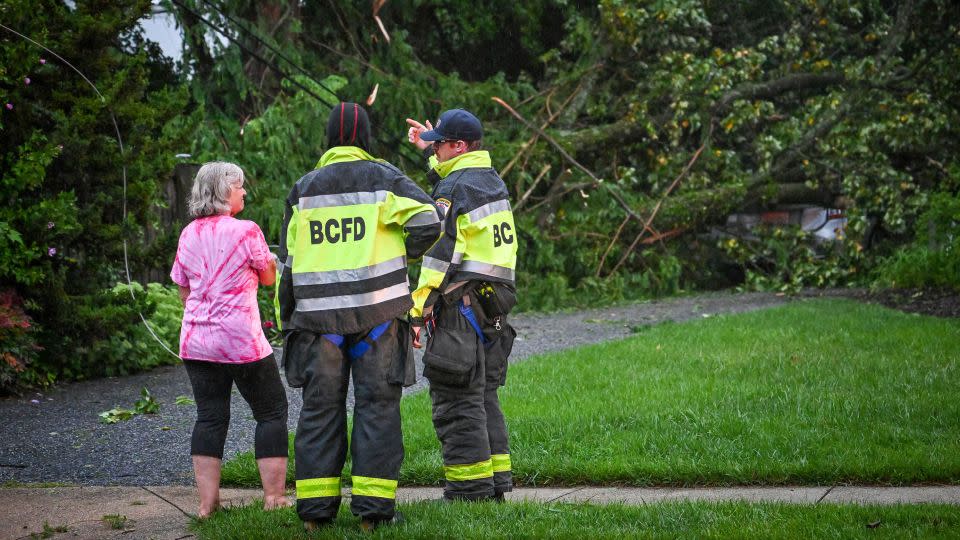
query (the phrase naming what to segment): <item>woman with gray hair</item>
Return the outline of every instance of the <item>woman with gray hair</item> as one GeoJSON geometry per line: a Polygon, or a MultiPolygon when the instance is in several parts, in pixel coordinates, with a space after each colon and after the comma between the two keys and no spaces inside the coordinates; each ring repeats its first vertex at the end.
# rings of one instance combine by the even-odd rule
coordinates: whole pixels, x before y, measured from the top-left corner
{"type": "Polygon", "coordinates": [[[258,285],[271,286],[276,280],[276,263],[257,224],[233,217],[244,208],[244,173],[236,164],[212,161],[202,166],[196,176],[188,203],[190,213],[196,218],[182,230],[171,274],[172,280],[177,283],[185,306],[180,339],[180,354],[191,382],[197,408],[197,418],[191,438],[191,452],[200,501],[198,517],[205,518],[219,508],[219,488],[222,456],[229,423],[231,390],[234,383],[251,408],[256,421],[255,454],[264,490],[264,508],[268,510],[292,505],[284,496],[288,449],[286,395],[270,345],[263,333],[257,300],[258,285]]]}

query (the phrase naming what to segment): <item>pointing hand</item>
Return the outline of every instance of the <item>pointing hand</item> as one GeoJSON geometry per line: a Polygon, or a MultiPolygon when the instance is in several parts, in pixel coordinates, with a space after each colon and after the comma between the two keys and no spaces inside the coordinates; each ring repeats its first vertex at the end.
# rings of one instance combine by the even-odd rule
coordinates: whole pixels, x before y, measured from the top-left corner
{"type": "Polygon", "coordinates": [[[408,129],[408,142],[414,144],[421,152],[431,145],[430,141],[425,141],[420,138],[420,134],[426,131],[434,129],[431,123],[428,119],[425,125],[413,119],[407,118],[406,121],[410,127],[408,129]]]}

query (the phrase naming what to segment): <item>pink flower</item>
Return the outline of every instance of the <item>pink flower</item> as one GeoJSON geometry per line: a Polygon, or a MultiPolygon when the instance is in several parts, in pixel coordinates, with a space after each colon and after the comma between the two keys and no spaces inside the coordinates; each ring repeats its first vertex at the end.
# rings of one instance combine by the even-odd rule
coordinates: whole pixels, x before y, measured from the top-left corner
{"type": "Polygon", "coordinates": [[[263,327],[267,329],[269,329],[274,328],[275,324],[271,321],[266,321],[263,323],[263,327]]]}
{"type": "Polygon", "coordinates": [[[8,110],[12,110],[14,107],[14,105],[13,104],[8,102],[7,104],[6,102],[6,107],[8,110]]]}
{"type": "Polygon", "coordinates": [[[57,249],[53,247],[49,247],[51,248],[48,248],[48,256],[52,257],[56,255],[57,251],[57,249]]]}
{"type": "Polygon", "coordinates": [[[53,222],[48,222],[47,224],[47,228],[50,229],[54,228],[55,227],[55,223],[53,222]]]}
{"type": "Polygon", "coordinates": [[[39,62],[41,63],[39,64],[44,64],[46,63],[46,59],[42,58],[40,58],[39,62]]]}
{"type": "Polygon", "coordinates": [[[29,77],[25,77],[24,80],[25,85],[29,85],[31,83],[31,79],[29,77]]]}

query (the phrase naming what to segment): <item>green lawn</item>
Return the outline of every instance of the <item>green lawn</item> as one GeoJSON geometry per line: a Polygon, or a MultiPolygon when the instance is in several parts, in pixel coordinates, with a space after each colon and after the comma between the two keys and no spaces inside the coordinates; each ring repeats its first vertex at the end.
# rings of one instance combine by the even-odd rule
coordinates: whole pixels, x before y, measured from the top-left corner
{"type": "MultiPolygon", "coordinates": [[[[633,507],[520,503],[447,504],[425,502],[398,506],[406,519],[403,524],[379,529],[371,536],[382,538],[594,538],[761,538],[956,538],[960,533],[960,508],[940,505],[871,506],[843,505],[796,505],[765,503],[707,503],[671,502],[633,507]]],[[[370,538],[358,530],[358,521],[344,505],[332,527],[306,535],[293,509],[265,513],[257,504],[216,513],[211,519],[195,523],[194,528],[199,539],[370,538]]]]}
{"type": "MultiPolygon", "coordinates": [[[[810,300],[757,312],[645,328],[630,339],[535,357],[513,366],[501,396],[511,433],[512,459],[518,485],[618,484],[627,485],[696,485],[960,482],[960,322],[912,315],[844,300],[810,300]]],[[[401,474],[401,484],[437,484],[443,479],[439,448],[431,423],[429,397],[423,393],[402,400],[406,457],[401,474]]],[[[226,463],[223,482],[235,485],[259,486],[251,454],[226,463]]]]}

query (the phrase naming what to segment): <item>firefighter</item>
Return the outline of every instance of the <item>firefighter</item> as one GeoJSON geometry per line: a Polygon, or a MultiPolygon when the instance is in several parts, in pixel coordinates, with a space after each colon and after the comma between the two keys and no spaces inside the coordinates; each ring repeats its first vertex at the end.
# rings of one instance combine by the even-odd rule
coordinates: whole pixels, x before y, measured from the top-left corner
{"type": "Polygon", "coordinates": [[[443,214],[444,231],[439,241],[425,254],[411,312],[411,327],[415,347],[421,347],[421,328],[428,337],[424,355],[424,375],[430,383],[434,427],[441,442],[446,483],[443,498],[451,500],[504,500],[504,493],[512,490],[511,464],[507,429],[497,393],[506,380],[507,360],[516,334],[505,319],[515,303],[515,270],[518,240],[506,186],[492,165],[488,151],[482,150],[482,124],[468,111],[456,109],[443,112],[435,128],[409,119],[408,139],[428,156],[435,203],[443,214]]]}
{"type": "Polygon", "coordinates": [[[355,401],[351,442],[352,474],[351,512],[361,517],[361,527],[367,529],[395,520],[395,494],[403,453],[399,404],[403,386],[415,382],[407,313],[413,305],[407,275],[407,259],[419,258],[437,239],[442,229],[438,211],[430,197],[396,167],[370,155],[370,126],[366,110],[354,103],[341,103],[332,110],[326,129],[328,148],[315,169],[298,180],[287,197],[280,247],[281,277],[277,292],[281,324],[285,335],[283,360],[289,386],[302,389],[303,404],[295,439],[297,513],[309,531],[334,520],[341,502],[340,479],[347,451],[346,404],[349,376],[353,377],[355,401]]]}

